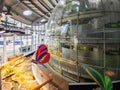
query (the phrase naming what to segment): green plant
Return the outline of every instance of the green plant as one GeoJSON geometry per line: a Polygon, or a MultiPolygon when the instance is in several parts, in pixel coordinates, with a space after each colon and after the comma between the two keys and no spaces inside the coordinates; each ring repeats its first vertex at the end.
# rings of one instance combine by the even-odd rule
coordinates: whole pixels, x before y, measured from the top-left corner
{"type": "Polygon", "coordinates": [[[98,71],[91,67],[85,64],[80,65],[83,67],[83,68],[91,77],[103,90],[112,90],[113,86],[112,88],[112,83],[110,78],[107,76],[100,75],[102,74],[98,72],[98,71]]]}

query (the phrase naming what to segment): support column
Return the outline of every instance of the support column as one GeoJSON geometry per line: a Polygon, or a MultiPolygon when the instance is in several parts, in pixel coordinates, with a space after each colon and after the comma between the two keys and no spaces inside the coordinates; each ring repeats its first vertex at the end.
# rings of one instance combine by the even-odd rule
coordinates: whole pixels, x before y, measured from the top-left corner
{"type": "Polygon", "coordinates": [[[15,35],[14,33],[13,40],[13,55],[15,55],[15,35]]]}
{"type": "MultiPolygon", "coordinates": [[[[26,41],[27,45],[26,46],[28,47],[29,43],[28,45],[28,30],[26,31],[27,33],[27,39],[26,37],[27,40],[26,41]]],[[[27,52],[29,52],[28,49],[28,48],[27,48],[27,52]]]]}
{"type": "Polygon", "coordinates": [[[43,31],[43,24],[41,24],[41,44],[43,44],[43,33],[42,35],[43,31]]]}
{"type": "Polygon", "coordinates": [[[32,30],[31,41],[31,50],[32,52],[34,48],[33,47],[34,43],[33,38],[33,34],[34,32],[33,27],[32,25],[32,30]]]}
{"type": "MultiPolygon", "coordinates": [[[[43,33],[43,39],[45,44],[45,35],[43,33]]],[[[45,24],[44,22],[44,30],[43,28],[44,31],[43,32],[45,33],[45,28],[46,30],[45,24]]]]}
{"type": "Polygon", "coordinates": [[[38,47],[40,44],[40,29],[38,25],[38,47]]]}
{"type": "MultiPolygon", "coordinates": [[[[20,44],[21,51],[19,52],[22,52],[22,43],[23,45],[22,38],[22,33],[21,35],[21,46],[20,44]]],[[[22,21],[21,23],[21,29],[22,27],[22,21]]]]}
{"type": "Polygon", "coordinates": [[[3,43],[4,43],[3,46],[3,63],[7,62],[7,49],[6,40],[6,36],[3,36],[3,40],[4,38],[3,43]]]}
{"type": "Polygon", "coordinates": [[[40,36],[40,44],[42,44],[42,23],[41,25],[40,36]]]}
{"type": "MultiPolygon", "coordinates": [[[[16,49],[15,44],[15,38],[16,34],[14,34],[13,37],[13,55],[15,55],[15,47],[16,49]]],[[[14,19],[14,23],[15,25],[15,21],[14,19]]]]}

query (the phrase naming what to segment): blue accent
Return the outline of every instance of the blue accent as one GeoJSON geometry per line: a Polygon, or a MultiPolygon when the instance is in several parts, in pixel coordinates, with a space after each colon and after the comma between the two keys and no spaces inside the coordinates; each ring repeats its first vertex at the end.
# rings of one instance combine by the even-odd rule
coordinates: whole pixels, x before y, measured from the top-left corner
{"type": "Polygon", "coordinates": [[[33,64],[34,63],[35,63],[39,65],[41,65],[46,68],[48,67],[43,64],[39,62],[34,60],[33,64]]]}
{"type": "Polygon", "coordinates": [[[35,60],[38,61],[42,59],[42,57],[46,55],[48,53],[46,52],[42,54],[41,53],[40,57],[39,57],[35,60]]]}
{"type": "Polygon", "coordinates": [[[45,50],[47,50],[47,48],[43,48],[45,49],[41,50],[41,52],[45,50]]]}

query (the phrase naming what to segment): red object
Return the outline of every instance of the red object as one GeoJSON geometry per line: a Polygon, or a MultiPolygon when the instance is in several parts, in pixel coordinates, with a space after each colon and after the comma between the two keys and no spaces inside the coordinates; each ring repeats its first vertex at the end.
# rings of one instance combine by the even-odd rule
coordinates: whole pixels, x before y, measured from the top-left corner
{"type": "Polygon", "coordinates": [[[41,63],[42,64],[47,63],[48,62],[50,58],[50,54],[48,52],[47,46],[43,44],[39,46],[36,53],[36,61],[41,63]]]}

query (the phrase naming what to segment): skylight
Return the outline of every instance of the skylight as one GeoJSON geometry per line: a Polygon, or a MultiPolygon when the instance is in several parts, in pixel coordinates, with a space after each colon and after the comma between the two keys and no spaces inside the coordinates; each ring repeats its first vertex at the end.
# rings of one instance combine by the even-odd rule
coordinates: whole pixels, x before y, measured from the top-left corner
{"type": "Polygon", "coordinates": [[[32,15],[32,11],[30,10],[25,10],[23,13],[23,15],[27,16],[32,15]]]}

